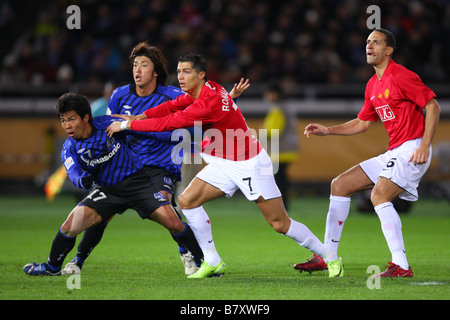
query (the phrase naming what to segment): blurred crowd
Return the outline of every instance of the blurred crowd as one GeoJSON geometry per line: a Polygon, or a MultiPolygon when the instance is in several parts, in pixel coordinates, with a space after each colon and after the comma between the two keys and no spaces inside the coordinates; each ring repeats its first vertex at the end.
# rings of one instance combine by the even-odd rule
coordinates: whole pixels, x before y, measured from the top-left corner
{"type": "Polygon", "coordinates": [[[131,82],[131,70],[128,58],[132,48],[139,42],[145,40],[161,49],[168,60],[169,71],[174,79],[177,57],[188,51],[200,52],[208,58],[209,78],[222,83],[233,83],[243,76],[250,78],[253,83],[262,83],[274,78],[282,82],[301,83],[365,83],[374,72],[365,62],[365,41],[369,33],[366,22],[370,14],[366,12],[368,5],[378,5],[381,10],[381,26],[396,34],[398,47],[393,59],[417,72],[425,83],[450,82],[450,1],[444,0],[373,0],[369,1],[347,0],[293,0],[289,1],[227,0],[172,0],[102,1],[90,0],[68,1],[29,1],[25,6],[22,1],[2,0],[0,7],[0,35],[1,39],[0,64],[0,85],[6,87],[25,83],[39,86],[46,83],[69,82],[102,83],[108,81],[131,82]],[[81,29],[68,30],[65,22],[70,15],[66,10],[69,4],[79,5],[81,12],[81,29]]]}

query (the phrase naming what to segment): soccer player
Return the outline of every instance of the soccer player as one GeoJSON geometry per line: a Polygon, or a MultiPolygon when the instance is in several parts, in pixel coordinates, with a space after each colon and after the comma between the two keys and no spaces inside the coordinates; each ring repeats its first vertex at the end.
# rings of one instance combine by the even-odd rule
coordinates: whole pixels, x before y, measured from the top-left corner
{"type": "MultiPolygon", "coordinates": [[[[94,183],[94,188],[72,211],[55,236],[47,263],[29,263],[23,269],[29,275],[60,275],[62,263],[75,244],[77,235],[87,229],[109,220],[115,213],[122,213],[127,209],[131,208],[137,211],[141,218],[153,220],[168,229],[180,246],[188,248],[197,258],[202,256],[201,250],[190,227],[179,218],[170,204],[162,195],[152,182],[139,159],[128,145],[126,135],[121,134],[110,137],[106,134],[105,129],[111,122],[111,117],[107,116],[92,118],[89,102],[83,95],[68,93],[61,96],[58,100],[56,111],[61,121],[61,125],[69,137],[65,141],[61,155],[64,164],[70,179],[76,187],[90,189],[94,183]]],[[[170,133],[151,134],[152,139],[170,140],[170,133]]]]}
{"type": "Polygon", "coordinates": [[[201,55],[191,53],[179,58],[177,70],[178,81],[185,94],[172,101],[168,101],[137,116],[122,117],[129,120],[115,122],[108,127],[107,131],[110,136],[115,133],[123,130],[148,131],[162,131],[193,127],[194,122],[201,121],[205,137],[202,143],[202,157],[208,163],[203,170],[199,172],[190,184],[178,198],[182,211],[194,233],[204,254],[204,260],[199,270],[188,278],[202,278],[223,275],[225,265],[218,253],[212,236],[210,220],[202,205],[211,200],[224,196],[231,197],[237,189],[241,190],[248,200],[255,202],[270,225],[277,231],[291,238],[304,247],[323,257],[328,263],[330,276],[342,276],[342,264],[339,258],[331,260],[326,248],[306,226],[289,218],[285,210],[280,192],[274,180],[272,163],[267,153],[251,133],[240,110],[222,86],[212,81],[207,81],[207,63],[201,55]]]}
{"type": "MultiPolygon", "coordinates": [[[[316,123],[305,126],[304,134],[308,137],[312,134],[320,136],[331,135],[352,135],[362,133],[369,129],[371,123],[380,119],[389,135],[389,144],[387,152],[358,164],[340,175],[332,181],[329,210],[326,222],[325,245],[336,254],[344,225],[349,213],[351,196],[360,191],[371,189],[371,201],[380,220],[382,230],[392,256],[392,261],[388,262],[387,269],[376,276],[385,277],[412,277],[413,273],[406,257],[401,221],[391,201],[398,197],[410,201],[418,200],[417,186],[430,165],[432,148],[431,143],[439,122],[440,108],[436,100],[434,92],[424,85],[418,75],[393,61],[392,56],[396,43],[394,35],[385,29],[375,29],[368,37],[366,43],[367,64],[374,66],[375,75],[368,81],[365,92],[365,103],[355,119],[330,128],[316,123]],[[425,109],[426,117],[422,114],[425,109]]],[[[299,270],[313,271],[326,269],[326,265],[320,257],[314,256],[310,261],[293,266],[299,270]]]]}
{"type": "MultiPolygon", "coordinates": [[[[131,52],[129,59],[132,69],[134,82],[116,89],[111,96],[106,113],[109,115],[114,114],[137,115],[166,101],[174,99],[183,93],[180,89],[173,86],[167,85],[168,73],[166,60],[160,50],[144,41],[136,45],[131,52]]],[[[146,136],[127,135],[128,143],[144,165],[144,169],[160,192],[168,202],[172,202],[173,195],[175,191],[176,182],[181,180],[181,161],[177,161],[176,157],[182,158],[182,154],[173,155],[175,145],[169,141],[163,141],[146,136]]],[[[70,269],[73,264],[81,268],[85,260],[93,249],[100,241],[107,224],[103,223],[86,231],[79,245],[77,255],[66,267],[70,269]]],[[[183,247],[179,247],[180,254],[187,276],[198,270],[199,262],[195,263],[192,254],[183,247]]],[[[235,84],[231,93],[235,99],[249,86],[248,79],[245,83],[241,80],[240,84],[235,84]]]]}

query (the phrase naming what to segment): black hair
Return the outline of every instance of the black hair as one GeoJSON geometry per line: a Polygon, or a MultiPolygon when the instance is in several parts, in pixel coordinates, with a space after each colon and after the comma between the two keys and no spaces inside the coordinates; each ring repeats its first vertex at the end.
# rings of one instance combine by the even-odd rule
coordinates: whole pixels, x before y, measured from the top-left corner
{"type": "Polygon", "coordinates": [[[154,66],[154,71],[158,74],[157,78],[157,82],[166,87],[168,76],[167,61],[161,52],[158,48],[149,44],[145,40],[134,47],[129,57],[130,64],[133,66],[135,58],[139,56],[144,56],[148,58],[153,62],[154,66]]]}
{"type": "Polygon", "coordinates": [[[92,120],[92,113],[89,101],[85,96],[77,93],[68,92],[60,96],[57,102],[55,109],[57,116],[60,117],[65,113],[71,111],[75,111],[83,120],[87,113],[89,116],[89,122],[93,121],[92,120]]]}
{"type": "Polygon", "coordinates": [[[385,29],[382,28],[378,28],[373,30],[384,34],[385,35],[385,39],[386,45],[393,48],[393,52],[395,51],[396,47],[396,39],[393,33],[385,29]]]}
{"type": "Polygon", "coordinates": [[[192,63],[192,67],[196,70],[197,73],[204,72],[205,72],[205,75],[204,80],[207,81],[207,65],[206,60],[202,55],[195,53],[188,53],[178,58],[178,62],[190,62],[192,63]]]}

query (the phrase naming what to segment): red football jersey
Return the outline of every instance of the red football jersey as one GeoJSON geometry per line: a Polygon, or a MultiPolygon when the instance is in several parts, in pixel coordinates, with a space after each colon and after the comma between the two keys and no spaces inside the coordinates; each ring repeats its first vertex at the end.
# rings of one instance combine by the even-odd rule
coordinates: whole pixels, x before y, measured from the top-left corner
{"type": "Polygon", "coordinates": [[[179,96],[174,100],[168,101],[154,108],[151,108],[144,112],[148,119],[142,120],[135,120],[131,122],[131,129],[138,131],[169,131],[181,128],[189,128],[194,126],[195,122],[201,122],[204,133],[204,139],[202,142],[202,152],[218,157],[230,160],[237,161],[247,160],[254,157],[260,152],[262,148],[259,142],[252,134],[240,110],[223,87],[212,81],[207,81],[202,89],[199,98],[195,99],[186,94],[179,96]]]}
{"type": "Polygon", "coordinates": [[[433,91],[425,86],[417,74],[396,63],[391,59],[380,81],[376,74],[367,82],[365,93],[365,101],[361,111],[357,114],[359,119],[367,121],[376,121],[380,118],[389,136],[389,150],[397,147],[409,140],[419,138],[423,136],[425,123],[423,112],[423,108],[431,99],[436,97],[433,91]]]}

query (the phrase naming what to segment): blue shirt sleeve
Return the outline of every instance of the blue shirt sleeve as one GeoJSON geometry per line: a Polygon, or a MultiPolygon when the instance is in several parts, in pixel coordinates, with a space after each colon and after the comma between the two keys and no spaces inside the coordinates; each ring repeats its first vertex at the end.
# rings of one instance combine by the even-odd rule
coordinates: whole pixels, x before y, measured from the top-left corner
{"type": "Polygon", "coordinates": [[[63,147],[61,154],[61,158],[64,165],[69,178],[75,187],[79,188],[83,188],[81,182],[80,184],[81,178],[88,172],[82,172],[84,171],[81,166],[78,162],[78,157],[72,153],[70,146],[71,146],[70,140],[66,140],[63,147]]]}

